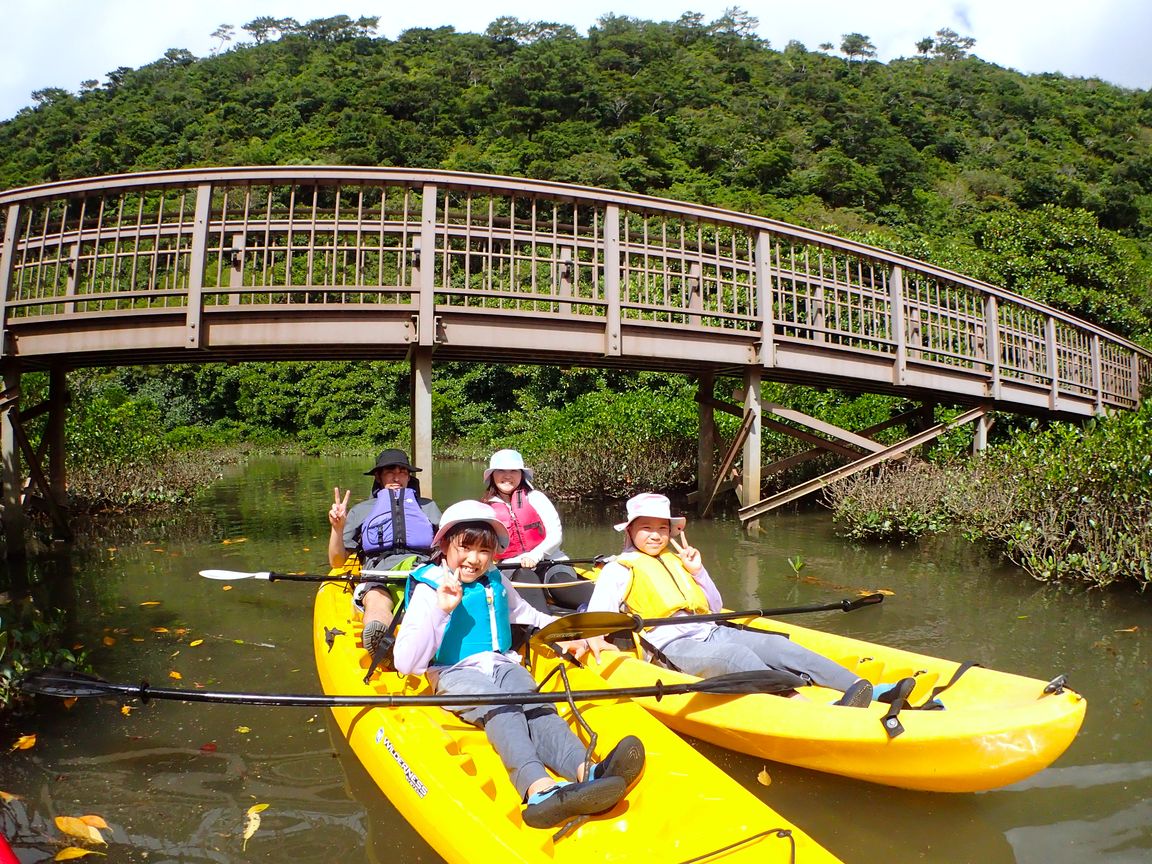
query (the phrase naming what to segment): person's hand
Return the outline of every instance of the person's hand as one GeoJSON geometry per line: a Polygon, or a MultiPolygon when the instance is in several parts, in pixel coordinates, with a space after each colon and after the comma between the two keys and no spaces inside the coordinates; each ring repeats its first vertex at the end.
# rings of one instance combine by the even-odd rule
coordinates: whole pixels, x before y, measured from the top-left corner
{"type": "Polygon", "coordinates": [[[577,640],[568,640],[555,643],[556,648],[563,654],[570,654],[578,660],[588,653],[589,649],[588,640],[583,639],[577,640]]]}
{"type": "Polygon", "coordinates": [[[339,487],[334,487],[334,501],[328,512],[328,516],[330,524],[333,528],[342,531],[347,518],[347,507],[351,491],[349,488],[344,494],[341,500],[339,487]]]}
{"type": "Polygon", "coordinates": [[[585,639],[588,649],[592,654],[598,665],[599,663],[601,651],[608,650],[617,650],[615,645],[611,643],[603,636],[596,636],[585,639]]]}
{"type": "Polygon", "coordinates": [[[520,555],[519,563],[521,567],[532,570],[536,568],[540,560],[539,558],[529,554],[520,555]]]}
{"type": "Polygon", "coordinates": [[[437,602],[440,609],[446,613],[451,613],[459,604],[462,598],[462,584],[456,571],[448,571],[437,589],[437,602]]]}
{"type": "Polygon", "coordinates": [[[681,561],[687,571],[693,575],[697,574],[703,567],[700,553],[698,549],[692,546],[686,545],[678,546],[678,554],[681,561]]]}

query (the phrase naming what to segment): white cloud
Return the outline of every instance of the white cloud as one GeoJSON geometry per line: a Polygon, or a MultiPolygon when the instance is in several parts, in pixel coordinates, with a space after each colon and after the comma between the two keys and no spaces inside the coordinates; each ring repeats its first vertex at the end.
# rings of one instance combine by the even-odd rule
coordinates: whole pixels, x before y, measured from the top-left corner
{"type": "Polygon", "coordinates": [[[823,41],[838,45],[843,34],[857,31],[871,37],[882,61],[915,53],[915,42],[945,26],[976,39],[975,53],[990,62],[1029,73],[1059,71],[1072,76],[1096,77],[1139,89],[1152,88],[1152,66],[1144,43],[1152,29],[1152,5],[1145,0],[1098,0],[1094,4],[1042,0],[968,0],[959,3],[948,0],[817,0],[805,4],[779,0],[684,0],[683,8],[658,0],[576,0],[559,7],[542,8],[538,0],[447,0],[430,7],[351,0],[205,0],[180,6],[148,0],[6,0],[4,14],[8,43],[0,54],[0,118],[10,117],[29,103],[32,90],[57,86],[74,92],[85,79],[105,80],[107,72],[121,66],[137,67],[156,60],[169,48],[184,48],[202,57],[217,45],[210,35],[221,23],[233,24],[238,38],[247,38],[240,26],[259,16],[294,17],[301,21],[341,14],[380,17],[379,33],[392,39],[410,27],[451,25],[464,32],[478,32],[502,14],[526,20],[560,20],[584,32],[607,12],[650,20],[673,20],[689,9],[713,21],[729,6],[738,5],[760,20],[759,34],[780,49],[793,38],[813,49],[823,41]]]}

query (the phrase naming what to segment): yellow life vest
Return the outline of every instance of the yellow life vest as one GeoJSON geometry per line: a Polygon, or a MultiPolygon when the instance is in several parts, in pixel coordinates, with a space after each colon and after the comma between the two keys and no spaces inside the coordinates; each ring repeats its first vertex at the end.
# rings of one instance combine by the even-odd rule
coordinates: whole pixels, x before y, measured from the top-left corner
{"type": "Polygon", "coordinates": [[[702,588],[687,571],[678,557],[670,552],[666,551],[655,557],[641,552],[629,553],[618,558],[616,562],[629,570],[631,578],[624,592],[624,603],[628,609],[644,618],[667,617],[678,611],[693,613],[706,613],[710,611],[708,600],[702,588]]]}

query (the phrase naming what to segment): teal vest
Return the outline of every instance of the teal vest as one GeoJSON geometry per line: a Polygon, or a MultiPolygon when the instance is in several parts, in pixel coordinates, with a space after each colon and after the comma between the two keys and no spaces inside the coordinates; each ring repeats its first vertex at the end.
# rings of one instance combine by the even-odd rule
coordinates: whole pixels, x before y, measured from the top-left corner
{"type": "MultiPolygon", "coordinates": [[[[461,602],[452,613],[440,647],[432,661],[436,666],[449,666],[475,654],[490,651],[501,653],[510,651],[512,639],[509,615],[508,595],[498,570],[492,569],[473,583],[462,583],[463,595],[461,602]]],[[[426,565],[413,572],[410,578],[436,589],[439,583],[429,573],[436,565],[426,565]]]]}

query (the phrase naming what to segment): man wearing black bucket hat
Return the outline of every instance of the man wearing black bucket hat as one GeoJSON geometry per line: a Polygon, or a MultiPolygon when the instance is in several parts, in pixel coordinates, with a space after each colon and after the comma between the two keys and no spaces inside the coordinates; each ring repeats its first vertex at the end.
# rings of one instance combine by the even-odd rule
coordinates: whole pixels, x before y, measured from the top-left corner
{"type": "MultiPolygon", "coordinates": [[[[328,514],[330,523],[329,556],[331,567],[343,566],[351,552],[358,553],[363,569],[406,569],[427,559],[441,514],[435,502],[419,496],[419,483],[415,476],[421,469],[411,464],[404,449],[391,448],[382,451],[365,475],[374,477],[371,497],[347,509],[351,490],[334,489],[334,500],[328,514]]],[[[353,596],[353,604],[364,616],[363,645],[373,655],[388,632],[395,601],[385,582],[366,579],[358,584],[353,596]]]]}

